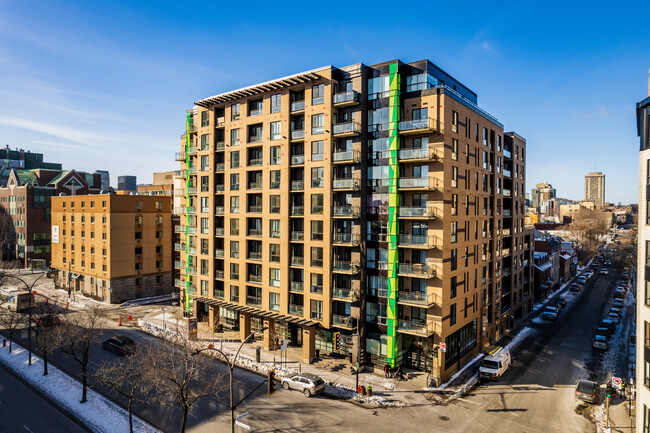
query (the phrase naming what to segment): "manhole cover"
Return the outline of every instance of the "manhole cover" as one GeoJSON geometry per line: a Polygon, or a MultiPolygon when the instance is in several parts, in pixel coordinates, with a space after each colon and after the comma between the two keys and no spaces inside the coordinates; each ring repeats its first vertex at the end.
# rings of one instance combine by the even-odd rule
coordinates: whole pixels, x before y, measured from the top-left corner
{"type": "Polygon", "coordinates": [[[448,421],[451,419],[448,416],[440,415],[438,418],[443,421],[448,421]]]}

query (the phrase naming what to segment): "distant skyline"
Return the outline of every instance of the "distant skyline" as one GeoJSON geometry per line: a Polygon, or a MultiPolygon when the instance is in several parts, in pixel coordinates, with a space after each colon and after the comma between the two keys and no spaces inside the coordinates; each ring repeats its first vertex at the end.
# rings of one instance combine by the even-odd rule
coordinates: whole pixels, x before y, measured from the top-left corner
{"type": "Polygon", "coordinates": [[[579,201],[584,197],[584,175],[597,170],[606,174],[606,201],[632,203],[638,202],[638,138],[636,134],[635,104],[646,97],[650,59],[649,2],[634,1],[613,9],[611,3],[547,2],[543,7],[523,2],[502,2],[497,6],[485,2],[445,3],[429,7],[407,6],[397,15],[393,3],[347,4],[345,8],[323,8],[315,4],[299,3],[280,8],[268,3],[247,2],[245,12],[238,3],[196,2],[191,4],[145,1],[138,2],[20,1],[0,0],[0,144],[46,154],[44,158],[82,171],[109,170],[114,187],[120,175],[136,175],[139,183],[151,183],[153,172],[179,169],[173,154],[179,151],[185,110],[204,97],[330,64],[339,67],[361,62],[367,64],[397,59],[407,62],[428,58],[478,94],[479,105],[527,140],[526,192],[542,181],[554,185],[558,196],[579,201]]]}

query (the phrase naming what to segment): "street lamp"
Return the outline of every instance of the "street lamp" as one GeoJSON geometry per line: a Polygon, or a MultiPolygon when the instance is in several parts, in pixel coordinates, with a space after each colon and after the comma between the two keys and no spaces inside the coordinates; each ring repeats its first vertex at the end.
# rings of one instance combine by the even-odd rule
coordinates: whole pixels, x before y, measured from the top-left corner
{"type": "Polygon", "coordinates": [[[32,313],[34,297],[33,287],[38,280],[46,274],[44,273],[37,278],[32,282],[31,286],[25,281],[21,278],[14,275],[7,275],[8,278],[12,278],[16,279],[20,281],[24,284],[28,291],[29,295],[29,308],[28,331],[28,352],[29,356],[28,365],[32,366],[32,345],[31,340],[32,330],[32,313]]]}
{"type": "MultiPolygon", "coordinates": [[[[197,350],[194,354],[195,355],[205,350],[213,350],[220,354],[224,360],[228,368],[229,372],[229,386],[230,400],[231,422],[231,433],[235,433],[235,418],[234,413],[236,406],[233,401],[233,371],[235,366],[236,360],[241,349],[245,343],[255,335],[257,331],[253,331],[243,340],[236,353],[234,357],[231,362],[226,353],[221,350],[214,347],[208,347],[201,349],[197,350]]],[[[263,331],[268,329],[268,327],[262,327],[259,331],[263,331]]]]}

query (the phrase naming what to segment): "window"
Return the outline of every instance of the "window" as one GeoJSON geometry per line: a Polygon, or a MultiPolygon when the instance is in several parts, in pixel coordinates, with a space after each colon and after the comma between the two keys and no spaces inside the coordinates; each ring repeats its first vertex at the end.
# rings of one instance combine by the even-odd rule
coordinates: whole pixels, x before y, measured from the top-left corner
{"type": "Polygon", "coordinates": [[[273,165],[277,165],[281,164],[281,147],[279,146],[271,146],[270,149],[270,164],[273,165]]]}
{"type": "Polygon", "coordinates": [[[208,150],[209,148],[209,134],[202,134],[200,140],[200,141],[201,147],[200,145],[201,150],[208,150]]]}
{"type": "Polygon", "coordinates": [[[275,311],[279,312],[280,310],[280,294],[278,293],[269,292],[269,308],[271,311],[275,311]]]}
{"type": "Polygon", "coordinates": [[[310,318],[316,320],[322,320],[323,316],[323,302],[319,300],[312,300],[314,299],[310,300],[310,318]]]}
{"type": "Polygon", "coordinates": [[[209,163],[209,155],[202,155],[201,158],[201,171],[208,171],[210,170],[209,163]]]}
{"type": "Polygon", "coordinates": [[[313,167],[311,170],[311,186],[314,187],[323,187],[323,180],[324,168],[322,167],[313,167]]]}
{"type": "Polygon", "coordinates": [[[311,213],[314,214],[323,214],[324,205],[323,204],[323,194],[312,194],[311,197],[311,213]]]}
{"type": "Polygon", "coordinates": [[[271,171],[270,172],[270,188],[272,189],[276,189],[280,188],[281,184],[281,174],[280,170],[273,170],[271,171]]]}
{"type": "Polygon", "coordinates": [[[201,197],[200,200],[201,208],[201,212],[204,213],[208,213],[209,211],[209,197],[201,197]]]}
{"type": "Polygon", "coordinates": [[[254,116],[261,115],[263,112],[263,99],[258,99],[260,100],[256,100],[248,101],[248,108],[249,110],[248,115],[250,116],[254,116]]]}
{"type": "Polygon", "coordinates": [[[281,94],[277,94],[275,95],[271,95],[271,113],[276,113],[281,111],[281,94]]]}
{"type": "Polygon", "coordinates": [[[230,235],[237,236],[239,235],[239,219],[237,218],[231,218],[230,221],[230,235]]]}
{"type": "Polygon", "coordinates": [[[209,232],[209,219],[207,218],[201,218],[201,233],[204,234],[208,234],[209,232]]]}
{"type": "Polygon", "coordinates": [[[240,129],[236,128],[231,130],[230,135],[231,140],[230,141],[230,145],[233,146],[238,146],[240,143],[240,129]]]}
{"type": "Polygon", "coordinates": [[[231,197],[230,198],[230,209],[231,213],[238,213],[239,211],[239,196],[233,196],[231,197]]]}
{"type": "Polygon", "coordinates": [[[270,139],[273,140],[280,140],[281,138],[281,122],[279,121],[275,121],[277,122],[272,122],[270,123],[271,135],[270,139]]]}
{"type": "Polygon", "coordinates": [[[324,114],[316,114],[311,116],[311,123],[312,127],[311,134],[320,134],[324,133],[324,114]]]}
{"type": "Polygon", "coordinates": [[[271,221],[270,219],[270,237],[273,238],[279,238],[280,236],[280,220],[276,220],[272,219],[271,221]]]}
{"type": "Polygon", "coordinates": [[[280,213],[281,196],[279,195],[271,195],[270,198],[270,213],[280,213]]]}
{"type": "Polygon", "coordinates": [[[324,104],[324,84],[317,84],[319,85],[312,86],[312,105],[324,104]]]}
{"type": "Polygon", "coordinates": [[[230,175],[230,190],[233,191],[238,191],[239,189],[239,174],[235,173],[230,175]]]}
{"type": "Polygon", "coordinates": [[[235,280],[239,280],[239,264],[235,263],[230,263],[230,279],[235,280]]]}
{"type": "Polygon", "coordinates": [[[230,159],[231,157],[230,164],[230,168],[239,168],[240,164],[240,155],[239,151],[232,151],[234,152],[230,152],[230,159]]]}
{"type": "Polygon", "coordinates": [[[457,319],[456,312],[456,304],[452,304],[450,307],[450,316],[449,314],[450,322],[450,326],[452,326],[456,324],[456,317],[457,319]]]}
{"type": "Polygon", "coordinates": [[[450,261],[451,269],[452,271],[457,270],[457,249],[452,249],[451,252],[451,256],[450,261]]]}
{"type": "Polygon", "coordinates": [[[457,112],[452,110],[452,132],[458,133],[458,114],[457,112]]]}
{"type": "Polygon", "coordinates": [[[311,142],[312,154],[312,161],[322,161],[324,158],[324,141],[320,140],[319,141],[315,141],[311,142]]]}
{"type": "Polygon", "coordinates": [[[273,262],[280,262],[280,245],[278,244],[270,244],[270,261],[273,262]]]}
{"type": "Polygon", "coordinates": [[[323,265],[323,248],[321,247],[311,247],[311,265],[317,267],[322,267],[323,265]]]}
{"type": "Polygon", "coordinates": [[[201,280],[200,283],[200,287],[201,295],[206,297],[209,296],[209,282],[204,280],[201,280]]]}
{"type": "MultiPolygon", "coordinates": [[[[452,155],[452,160],[458,161],[458,140],[456,139],[452,139],[452,148],[451,150],[452,152],[451,157],[452,155]]],[[[467,160],[467,164],[468,163],[470,162],[467,160]]],[[[466,158],[469,159],[469,156],[466,158]]]]}
{"type": "Polygon", "coordinates": [[[202,259],[201,260],[201,270],[200,268],[201,275],[208,275],[209,271],[209,264],[208,260],[202,259]]]}
{"type": "Polygon", "coordinates": [[[488,142],[488,132],[487,128],[483,128],[483,145],[486,146],[487,146],[488,142]]]}
{"type": "Polygon", "coordinates": [[[452,194],[451,203],[451,215],[458,215],[458,198],[457,194],[452,194]]]}
{"type": "Polygon", "coordinates": [[[263,131],[263,127],[260,123],[256,125],[250,125],[248,128],[248,142],[250,143],[261,142],[262,140],[263,131]]]}
{"type": "Polygon", "coordinates": [[[388,94],[390,86],[390,76],[386,75],[382,76],[368,79],[368,99],[371,100],[379,98],[388,97],[388,94]]]}
{"type": "Polygon", "coordinates": [[[323,221],[311,221],[311,240],[323,241],[323,221]]]}
{"type": "Polygon", "coordinates": [[[458,285],[457,278],[456,276],[452,276],[450,279],[450,299],[452,299],[456,297],[457,295],[457,287],[458,285]]]}
{"type": "Polygon", "coordinates": [[[457,224],[459,224],[455,221],[452,221],[451,224],[451,243],[456,243],[457,241],[457,224]]]}
{"type": "Polygon", "coordinates": [[[323,276],[322,274],[318,274],[312,273],[310,279],[311,277],[311,287],[310,289],[311,293],[323,294],[323,276]]]}
{"type": "Polygon", "coordinates": [[[230,241],[230,257],[233,258],[238,258],[239,256],[239,242],[237,241],[230,241]]]}
{"type": "Polygon", "coordinates": [[[280,269],[271,268],[270,270],[269,285],[275,287],[280,287],[280,269]]]}
{"type": "Polygon", "coordinates": [[[240,118],[240,104],[238,103],[236,104],[232,104],[231,107],[231,119],[232,121],[239,120],[240,118]]]}
{"type": "Polygon", "coordinates": [[[202,127],[209,126],[209,116],[210,112],[208,111],[202,111],[201,114],[201,125],[202,127]]]}
{"type": "Polygon", "coordinates": [[[451,187],[455,188],[458,187],[458,167],[452,166],[451,181],[451,187]]]}

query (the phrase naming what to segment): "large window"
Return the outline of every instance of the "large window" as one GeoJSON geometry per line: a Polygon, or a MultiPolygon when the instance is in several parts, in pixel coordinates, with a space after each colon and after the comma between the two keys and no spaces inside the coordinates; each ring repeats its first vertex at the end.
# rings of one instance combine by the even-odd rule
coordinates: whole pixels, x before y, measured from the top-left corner
{"type": "Polygon", "coordinates": [[[310,317],[311,319],[320,320],[322,320],[323,316],[323,302],[319,300],[313,300],[313,298],[310,302],[310,312],[311,310],[310,317]]]}
{"type": "Polygon", "coordinates": [[[270,164],[273,165],[277,165],[281,164],[281,147],[279,146],[271,146],[270,149],[270,164]]]}
{"type": "Polygon", "coordinates": [[[388,97],[389,95],[390,82],[390,78],[387,74],[386,76],[382,76],[368,79],[368,99],[371,100],[379,98],[388,97]]]}
{"type": "Polygon", "coordinates": [[[324,84],[317,84],[319,85],[312,86],[312,105],[324,104],[324,84]]]}
{"type": "Polygon", "coordinates": [[[476,319],[450,335],[446,339],[446,346],[445,369],[448,369],[466,354],[470,352],[477,344],[477,322],[476,319]]]}
{"type": "Polygon", "coordinates": [[[314,114],[316,115],[312,115],[311,119],[312,127],[311,134],[320,134],[324,133],[324,114],[314,114]]]}
{"type": "Polygon", "coordinates": [[[270,139],[273,140],[280,140],[281,138],[281,122],[277,121],[276,122],[272,122],[270,123],[271,135],[270,139]]]}
{"type": "Polygon", "coordinates": [[[240,104],[238,103],[236,104],[232,104],[231,107],[231,120],[239,120],[240,118],[240,104]]]}
{"type": "Polygon", "coordinates": [[[236,128],[231,130],[230,134],[231,140],[230,145],[232,146],[236,146],[240,144],[240,129],[236,128]]]}
{"type": "Polygon", "coordinates": [[[270,270],[269,285],[275,287],[280,287],[280,269],[272,268],[270,270]]]}
{"type": "Polygon", "coordinates": [[[322,161],[324,158],[324,141],[320,140],[319,141],[315,141],[311,142],[312,152],[311,151],[312,157],[312,161],[322,161]]]}
{"type": "Polygon", "coordinates": [[[275,95],[271,95],[271,113],[276,113],[281,111],[281,94],[277,94],[275,95]]]}
{"type": "Polygon", "coordinates": [[[269,309],[272,311],[280,311],[280,294],[278,293],[269,292],[269,309]]]}

